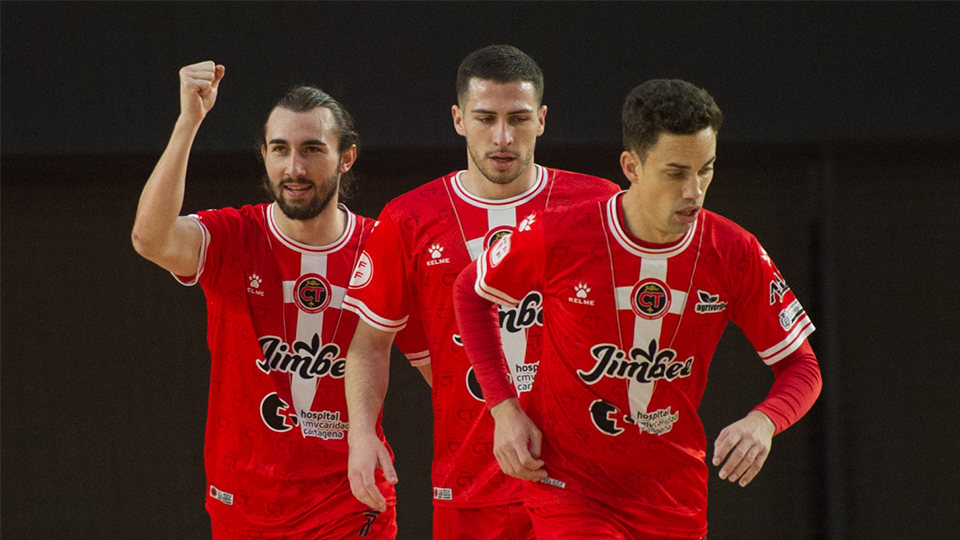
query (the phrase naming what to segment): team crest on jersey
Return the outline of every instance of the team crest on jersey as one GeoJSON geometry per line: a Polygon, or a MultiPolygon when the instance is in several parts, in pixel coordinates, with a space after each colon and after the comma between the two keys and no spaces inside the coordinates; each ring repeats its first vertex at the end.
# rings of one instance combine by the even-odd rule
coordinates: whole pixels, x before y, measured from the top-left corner
{"type": "Polygon", "coordinates": [[[664,316],[668,313],[671,302],[671,297],[670,288],[663,282],[657,279],[652,278],[648,278],[636,284],[633,289],[631,295],[631,307],[636,315],[645,319],[653,320],[658,319],[664,316]]]}
{"type": "Polygon", "coordinates": [[[330,304],[332,293],[332,288],[328,281],[322,276],[318,274],[305,274],[295,283],[294,290],[294,298],[297,305],[301,310],[310,313],[318,313],[326,309],[330,304]]]}
{"type": "Polygon", "coordinates": [[[695,311],[698,313],[715,313],[724,311],[727,306],[727,302],[719,300],[719,294],[714,295],[702,290],[698,290],[698,297],[699,301],[695,306],[695,311]]]}
{"type": "Polygon", "coordinates": [[[369,284],[373,273],[373,263],[370,257],[365,250],[360,256],[350,280],[349,287],[356,289],[360,289],[369,284]]]}
{"type": "Polygon", "coordinates": [[[500,239],[512,233],[512,228],[503,226],[505,227],[497,227],[492,229],[485,234],[483,246],[488,249],[500,239]]]}

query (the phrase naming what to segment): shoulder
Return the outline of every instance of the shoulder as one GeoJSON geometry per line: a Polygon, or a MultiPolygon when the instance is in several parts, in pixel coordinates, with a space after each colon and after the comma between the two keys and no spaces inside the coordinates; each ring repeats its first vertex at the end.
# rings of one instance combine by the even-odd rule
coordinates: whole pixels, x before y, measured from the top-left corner
{"type": "Polygon", "coordinates": [[[715,213],[704,209],[702,221],[704,240],[717,251],[734,255],[741,255],[751,252],[762,252],[756,237],[734,221],[715,213]]]}
{"type": "Polygon", "coordinates": [[[427,209],[431,209],[449,201],[447,184],[457,172],[454,172],[426,183],[391,200],[385,207],[385,211],[389,211],[391,215],[399,215],[409,212],[421,212],[427,209]]]}
{"type": "Polygon", "coordinates": [[[621,187],[607,179],[591,175],[558,169],[544,167],[548,177],[555,182],[558,186],[567,185],[583,189],[597,190],[599,192],[612,194],[621,190],[621,187]]]}
{"type": "Polygon", "coordinates": [[[258,204],[256,205],[246,205],[238,209],[230,207],[225,208],[205,210],[196,213],[195,215],[205,226],[240,226],[248,224],[264,225],[266,219],[267,211],[269,204],[258,204]]]}

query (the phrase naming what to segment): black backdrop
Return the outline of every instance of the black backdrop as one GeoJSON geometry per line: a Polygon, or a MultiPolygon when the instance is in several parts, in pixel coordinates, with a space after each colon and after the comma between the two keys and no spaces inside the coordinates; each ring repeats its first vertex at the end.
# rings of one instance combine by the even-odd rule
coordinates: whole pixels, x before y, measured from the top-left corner
{"type": "MultiPolygon", "coordinates": [[[[462,143],[450,125],[455,69],[463,54],[489,43],[510,42],[536,57],[546,73],[547,132],[537,149],[538,162],[624,181],[617,168],[619,103],[630,87],[651,77],[682,77],[708,88],[725,111],[716,180],[706,204],[756,233],[820,328],[811,339],[824,367],[825,392],[808,417],[775,439],[772,457],[754,484],[744,490],[711,479],[710,538],[946,538],[960,526],[953,495],[960,478],[956,457],[960,344],[959,287],[953,267],[960,255],[960,100],[956,100],[960,46],[951,38],[960,10],[948,3],[270,3],[2,3],[2,75],[2,170],[0,174],[2,483],[0,527],[9,538],[208,538],[202,460],[208,370],[203,297],[134,254],[128,238],[140,189],[162,149],[177,114],[176,69],[206,57],[228,65],[219,102],[202,129],[190,167],[185,211],[259,201],[253,136],[277,93],[294,82],[318,84],[343,101],[356,117],[364,144],[357,167],[364,180],[350,208],[373,217],[391,197],[465,164],[462,143]]],[[[395,358],[383,424],[398,456],[401,539],[429,537],[431,431],[428,388],[401,358],[395,358]]],[[[763,397],[771,378],[739,331],[731,327],[717,351],[701,412],[709,438],[763,397]]]]}

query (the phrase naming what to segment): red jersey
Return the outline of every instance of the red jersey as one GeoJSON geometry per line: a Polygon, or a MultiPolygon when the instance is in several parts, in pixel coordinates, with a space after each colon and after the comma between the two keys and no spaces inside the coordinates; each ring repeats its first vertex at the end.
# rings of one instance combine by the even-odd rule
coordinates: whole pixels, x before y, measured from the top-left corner
{"type": "MultiPolygon", "coordinates": [[[[233,209],[204,211],[192,216],[199,224],[204,238],[198,275],[178,279],[186,285],[200,283],[206,295],[208,311],[208,343],[211,353],[211,381],[206,431],[205,462],[208,484],[207,509],[213,519],[236,533],[276,536],[312,529],[343,514],[370,510],[352,496],[347,475],[347,411],[343,379],[346,353],[357,322],[356,315],[340,308],[355,264],[375,222],[348,212],[346,231],[335,243],[324,247],[307,246],[290,239],[281,232],[273,219],[274,205],[259,205],[233,209]]],[[[393,488],[379,476],[380,488],[391,505],[396,502],[393,488]]]]}
{"type": "Polygon", "coordinates": [[[584,205],[574,210],[531,215],[517,229],[478,260],[476,291],[488,300],[512,306],[532,287],[542,291],[544,308],[544,355],[526,412],[543,432],[542,456],[551,481],[525,484],[527,504],[542,507],[556,502],[592,499],[625,510],[654,534],[701,536],[706,533],[707,484],[706,439],[697,411],[706,383],[710,361],[728,321],[738,324],[766,364],[772,365],[801,346],[815,328],[757,239],[732,222],[708,211],[702,211],[696,223],[676,244],[648,245],[632,237],[624,228],[618,195],[605,202],[584,205]]]}
{"type": "MultiPolygon", "coordinates": [[[[485,200],[469,194],[460,182],[462,171],[437,179],[391,201],[382,212],[359,265],[344,305],[372,326],[388,332],[400,331],[396,344],[415,365],[430,365],[433,379],[432,398],[434,417],[434,456],[432,469],[435,505],[455,507],[481,507],[521,502],[523,495],[519,480],[503,475],[493,455],[493,420],[487,413],[480,388],[460,342],[452,298],[452,286],[459,273],[497,239],[507,233],[531,212],[606,198],[620,189],[610,182],[595,177],[537,166],[537,178],[534,186],[523,194],[504,200],[485,200]],[[409,339],[404,334],[414,327],[422,328],[425,339],[409,339]],[[426,350],[410,347],[409,342],[427,343],[426,350]]],[[[501,335],[517,391],[524,395],[532,386],[540,354],[541,338],[540,319],[541,293],[529,289],[522,294],[518,307],[500,310],[501,335]]]]}

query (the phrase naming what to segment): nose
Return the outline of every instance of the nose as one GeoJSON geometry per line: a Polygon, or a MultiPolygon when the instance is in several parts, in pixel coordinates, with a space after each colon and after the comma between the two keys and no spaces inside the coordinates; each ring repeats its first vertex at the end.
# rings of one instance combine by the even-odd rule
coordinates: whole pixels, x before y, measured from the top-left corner
{"type": "Polygon", "coordinates": [[[302,156],[297,152],[291,152],[287,160],[285,168],[285,175],[293,179],[296,179],[305,175],[305,165],[302,156]]]}
{"type": "Polygon", "coordinates": [[[499,121],[494,129],[493,143],[499,147],[505,148],[510,146],[513,141],[511,129],[507,119],[503,119],[499,121]]]}
{"type": "Polygon", "coordinates": [[[698,174],[694,174],[683,183],[683,191],[682,195],[684,199],[693,200],[699,200],[703,195],[703,179],[698,174]]]}

